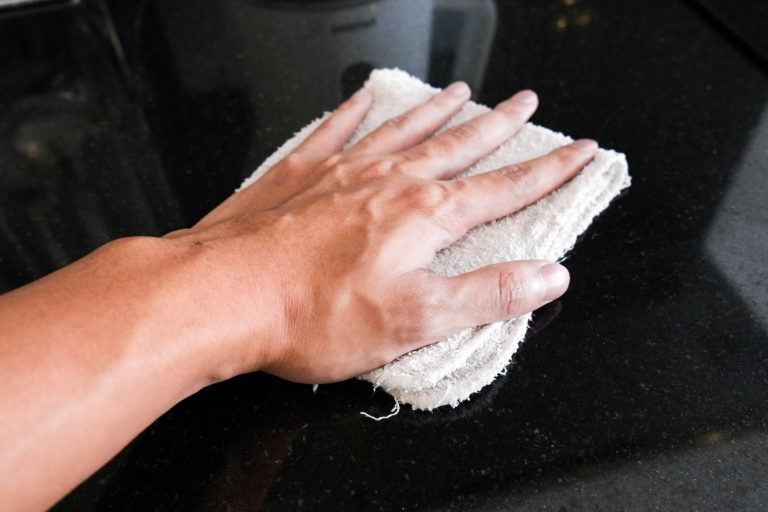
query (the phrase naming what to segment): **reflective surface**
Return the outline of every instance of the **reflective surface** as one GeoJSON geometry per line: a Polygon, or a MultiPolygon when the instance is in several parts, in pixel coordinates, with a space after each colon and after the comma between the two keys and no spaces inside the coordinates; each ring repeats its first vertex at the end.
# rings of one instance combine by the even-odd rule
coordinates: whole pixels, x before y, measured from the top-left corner
{"type": "Polygon", "coordinates": [[[0,260],[0,283],[6,290],[40,276],[114,237],[137,233],[157,234],[192,223],[231,192],[282,140],[354,89],[372,66],[399,65],[441,87],[456,77],[473,82],[477,100],[492,104],[524,86],[536,89],[543,102],[533,121],[578,136],[589,136],[628,155],[634,185],[587,231],[567,262],[574,280],[567,297],[538,315],[538,333],[525,342],[509,372],[467,404],[430,413],[403,411],[391,420],[375,423],[358,412],[388,413],[391,401],[359,381],[319,387],[318,392],[257,373],[204,390],[175,407],[58,506],[58,510],[591,510],[764,509],[768,500],[768,268],[768,182],[768,68],[750,43],[749,30],[725,33],[713,2],[574,0],[480,2],[399,0],[299,2],[168,0],[161,2],[87,2],[54,12],[0,19],[0,260]]]}

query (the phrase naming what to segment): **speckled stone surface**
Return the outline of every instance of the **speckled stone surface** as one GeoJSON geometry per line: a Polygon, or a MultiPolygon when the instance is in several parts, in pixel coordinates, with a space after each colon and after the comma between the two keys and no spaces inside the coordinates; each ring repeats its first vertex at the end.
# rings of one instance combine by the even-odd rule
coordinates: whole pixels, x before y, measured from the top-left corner
{"type": "MultiPolygon", "coordinates": [[[[376,2],[267,2],[180,0],[106,3],[86,0],[70,9],[0,18],[0,287],[9,290],[74,259],[111,238],[132,234],[158,234],[192,223],[234,189],[281,141],[350,91],[373,66],[408,64],[437,86],[445,86],[466,52],[455,45],[465,26],[492,33],[486,76],[460,76],[476,84],[475,99],[489,105],[523,87],[535,88],[542,100],[534,121],[627,153],[634,185],[588,232],[566,263],[572,274],[571,291],[561,300],[537,314],[535,333],[524,343],[507,375],[466,405],[430,413],[403,410],[391,420],[375,423],[358,412],[388,413],[392,402],[356,381],[319,387],[318,392],[261,374],[244,376],[202,391],[175,407],[57,506],[58,511],[107,510],[462,510],[763,510],[768,507],[768,339],[768,64],[750,37],[749,16],[741,16],[738,30],[725,33],[714,2],[652,0],[500,1],[492,11],[442,12],[432,23],[432,44],[392,33],[376,2]],[[356,45],[329,46],[314,40],[313,34],[350,34],[373,28],[385,31],[356,45]],[[317,63],[346,66],[332,77],[285,78],[317,63]],[[309,58],[302,64],[283,57],[296,47],[309,58]],[[265,15],[275,27],[296,26],[264,36],[265,15]],[[339,86],[318,87],[326,78],[339,86]]],[[[416,23],[425,3],[400,11],[400,19],[416,23]]]]}

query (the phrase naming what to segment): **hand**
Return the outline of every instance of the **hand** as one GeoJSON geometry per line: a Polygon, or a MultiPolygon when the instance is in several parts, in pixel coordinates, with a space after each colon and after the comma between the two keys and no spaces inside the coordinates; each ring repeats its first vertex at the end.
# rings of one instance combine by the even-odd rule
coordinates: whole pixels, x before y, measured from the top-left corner
{"type": "Polygon", "coordinates": [[[510,318],[528,312],[561,295],[568,285],[568,271],[556,264],[538,261],[499,263],[461,276],[439,277],[424,271],[436,252],[458,239],[474,226],[509,214],[540,198],[576,174],[596,153],[594,141],[578,141],[535,160],[464,179],[450,179],[513,135],[536,109],[536,95],[524,91],[476,119],[429,139],[469,98],[467,85],[457,84],[410,112],[389,122],[348,149],[342,149],[372,103],[365,89],[343,104],[300,147],[251,186],[229,198],[192,228],[175,232],[163,238],[137,237],[117,240],[53,274],[0,297],[0,406],[0,502],[12,509],[45,509],[106,461],[171,406],[206,384],[259,368],[299,382],[318,383],[344,379],[372,370],[411,350],[436,341],[464,327],[510,318]]]}
{"type": "Polygon", "coordinates": [[[542,197],[574,176],[593,157],[598,145],[592,140],[577,141],[540,158],[468,178],[450,179],[489,153],[519,130],[537,108],[537,96],[531,91],[520,92],[487,113],[429,139],[466,103],[471,93],[464,83],[456,83],[424,104],[388,122],[346,150],[342,149],[368,111],[373,98],[364,88],[339,107],[304,143],[256,182],[228,199],[192,228],[170,234],[166,240],[195,257],[193,293],[200,297],[200,314],[211,320],[213,336],[230,341],[228,367],[234,373],[261,369],[290,380],[315,383],[343,380],[375,369],[412,350],[437,341],[463,328],[516,317],[539,307],[565,293],[570,278],[559,264],[540,261],[521,261],[492,265],[457,277],[439,277],[424,271],[436,252],[458,240],[474,226],[511,214],[542,197]]]}

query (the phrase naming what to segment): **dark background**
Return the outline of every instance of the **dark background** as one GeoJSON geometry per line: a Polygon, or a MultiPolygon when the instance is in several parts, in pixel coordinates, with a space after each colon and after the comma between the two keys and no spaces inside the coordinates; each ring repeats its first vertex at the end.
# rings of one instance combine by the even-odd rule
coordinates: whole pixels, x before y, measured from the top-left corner
{"type": "Polygon", "coordinates": [[[507,374],[466,404],[429,413],[404,408],[396,418],[376,423],[358,413],[388,413],[392,400],[356,380],[312,389],[256,373],[206,389],[175,407],[57,506],[61,510],[764,510],[768,501],[768,267],[768,4],[761,1],[586,0],[498,1],[480,26],[466,31],[479,14],[458,8],[434,13],[430,45],[420,44],[413,29],[387,36],[384,9],[399,9],[401,24],[420,19],[425,2],[403,2],[113,1],[85,0],[51,10],[0,10],[0,290],[10,290],[66,264],[113,238],[135,234],[157,235],[189,225],[222,200],[285,138],[357,87],[373,66],[401,65],[440,87],[459,77],[475,85],[475,100],[492,105],[524,86],[537,90],[542,101],[534,122],[626,152],[634,185],[587,231],[567,262],[573,282],[565,298],[538,316],[540,330],[523,344],[507,374]],[[490,35],[485,73],[461,76],[459,35],[483,29],[490,35]],[[321,39],[370,29],[384,36],[382,44],[368,37],[329,51],[321,39]],[[349,20],[362,9],[369,13],[356,25],[349,20]]]}

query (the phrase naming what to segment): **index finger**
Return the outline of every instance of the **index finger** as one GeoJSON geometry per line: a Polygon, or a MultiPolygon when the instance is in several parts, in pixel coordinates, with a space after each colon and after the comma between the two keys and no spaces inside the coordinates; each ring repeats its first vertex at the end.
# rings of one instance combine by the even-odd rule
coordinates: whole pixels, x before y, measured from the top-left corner
{"type": "Polygon", "coordinates": [[[454,176],[490,153],[517,132],[533,114],[538,105],[538,99],[534,91],[524,90],[496,106],[493,110],[452,128],[400,154],[403,160],[399,167],[406,173],[425,178],[448,178],[454,176]]]}
{"type": "Polygon", "coordinates": [[[469,229],[477,225],[509,215],[537,201],[571,179],[587,164],[593,159],[599,145],[592,139],[582,139],[556,149],[547,154],[532,160],[449,182],[449,187],[454,187],[457,207],[464,215],[464,228],[469,229]]]}

